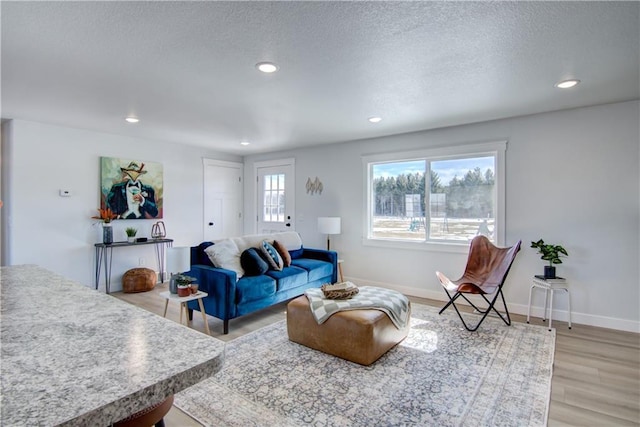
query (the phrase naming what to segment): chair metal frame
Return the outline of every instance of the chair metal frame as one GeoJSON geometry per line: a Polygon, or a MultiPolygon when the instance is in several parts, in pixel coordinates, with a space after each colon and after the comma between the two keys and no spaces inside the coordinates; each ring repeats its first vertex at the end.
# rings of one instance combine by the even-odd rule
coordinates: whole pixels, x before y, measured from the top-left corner
{"type": "MultiPolygon", "coordinates": [[[[485,236],[479,235],[472,240],[464,274],[459,280],[452,281],[439,271],[435,272],[450,301],[438,313],[442,314],[449,306],[453,306],[466,329],[471,332],[476,331],[488,315],[490,311],[494,311],[506,325],[511,326],[511,320],[502,290],[504,283],[521,245],[521,240],[511,247],[503,248],[496,247],[485,236]],[[471,328],[465,321],[455,302],[460,296],[483,317],[471,328]],[[463,294],[476,294],[481,296],[489,306],[485,310],[481,309],[463,294]],[[497,264],[490,269],[478,273],[474,271],[479,259],[486,263],[497,264]],[[496,309],[495,304],[499,296],[501,298],[506,314],[506,318],[496,309]],[[494,295],[490,301],[485,295],[494,295]]],[[[486,265],[480,266],[486,268],[486,265]]]]}

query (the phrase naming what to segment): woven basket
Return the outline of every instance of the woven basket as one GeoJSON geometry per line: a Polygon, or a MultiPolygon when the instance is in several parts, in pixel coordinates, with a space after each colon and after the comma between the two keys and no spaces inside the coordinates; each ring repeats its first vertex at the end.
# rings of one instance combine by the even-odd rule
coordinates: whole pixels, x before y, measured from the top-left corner
{"type": "Polygon", "coordinates": [[[356,286],[352,288],[343,290],[328,290],[326,289],[328,285],[322,285],[321,288],[326,299],[347,299],[351,298],[357,294],[358,294],[359,290],[356,286]]]}

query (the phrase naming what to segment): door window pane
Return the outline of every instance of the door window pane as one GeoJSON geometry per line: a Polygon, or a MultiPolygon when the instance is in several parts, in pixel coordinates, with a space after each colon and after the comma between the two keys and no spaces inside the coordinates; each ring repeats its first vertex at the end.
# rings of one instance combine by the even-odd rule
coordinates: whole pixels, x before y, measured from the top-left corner
{"type": "Polygon", "coordinates": [[[264,180],[263,198],[264,202],[263,204],[264,208],[262,221],[267,222],[284,222],[285,204],[285,174],[275,174],[273,175],[265,175],[264,180]]]}

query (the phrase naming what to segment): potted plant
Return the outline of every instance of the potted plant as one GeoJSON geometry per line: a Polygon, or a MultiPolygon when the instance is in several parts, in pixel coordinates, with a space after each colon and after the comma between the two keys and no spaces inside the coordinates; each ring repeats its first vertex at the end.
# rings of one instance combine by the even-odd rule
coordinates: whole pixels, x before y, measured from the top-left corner
{"type": "Polygon", "coordinates": [[[102,222],[103,230],[103,244],[109,244],[113,243],[113,231],[111,225],[112,220],[116,219],[117,215],[109,207],[104,209],[98,209],[99,214],[97,216],[93,216],[90,218],[99,220],[102,222]]]}
{"type": "Polygon", "coordinates": [[[137,233],[137,229],[132,227],[127,227],[125,230],[125,232],[127,236],[127,241],[131,243],[132,243],[135,241],[135,237],[137,233]]]}
{"type": "Polygon", "coordinates": [[[544,267],[544,278],[549,279],[556,278],[555,269],[554,264],[561,264],[562,262],[561,257],[568,256],[568,251],[560,245],[547,244],[541,239],[536,242],[531,242],[531,248],[538,249],[538,253],[542,254],[541,259],[549,262],[549,265],[544,267]]]}
{"type": "Polygon", "coordinates": [[[175,276],[177,287],[177,293],[179,297],[183,297],[191,295],[191,284],[197,280],[193,277],[188,276],[186,275],[180,274],[175,276]]]}

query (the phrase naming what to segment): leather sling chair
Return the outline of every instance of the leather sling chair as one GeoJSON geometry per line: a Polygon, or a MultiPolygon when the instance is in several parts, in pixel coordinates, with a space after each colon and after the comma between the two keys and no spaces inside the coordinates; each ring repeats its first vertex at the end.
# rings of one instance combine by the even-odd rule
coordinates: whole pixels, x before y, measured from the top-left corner
{"type": "Polygon", "coordinates": [[[510,247],[500,248],[493,245],[485,236],[479,235],[472,240],[464,274],[460,279],[453,281],[437,270],[436,275],[443,287],[449,298],[449,302],[440,310],[439,315],[450,306],[453,306],[465,327],[469,331],[476,331],[492,309],[507,325],[511,325],[511,321],[502,290],[505,280],[516,255],[520,249],[521,241],[510,247]],[[483,316],[476,325],[472,327],[468,326],[455,303],[460,296],[483,316]],[[488,306],[484,311],[479,308],[464,295],[467,294],[478,294],[487,302],[488,306]],[[494,308],[499,295],[500,296],[506,313],[506,318],[494,308]],[[493,295],[491,301],[486,297],[493,295]]]}

